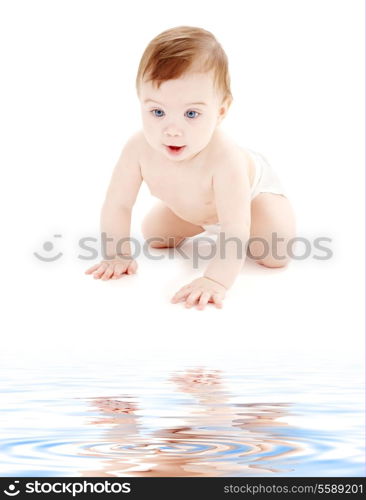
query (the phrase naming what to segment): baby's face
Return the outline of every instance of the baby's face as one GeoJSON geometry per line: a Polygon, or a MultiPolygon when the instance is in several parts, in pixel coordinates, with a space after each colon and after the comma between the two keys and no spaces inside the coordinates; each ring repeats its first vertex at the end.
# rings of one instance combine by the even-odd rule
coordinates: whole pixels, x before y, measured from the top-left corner
{"type": "Polygon", "coordinates": [[[226,108],[222,103],[222,98],[215,89],[212,73],[188,73],[180,78],[163,82],[158,90],[151,82],[142,82],[140,88],[140,99],[144,134],[151,147],[160,152],[168,159],[174,161],[190,160],[207,146],[217,126],[226,112],[226,108]]]}

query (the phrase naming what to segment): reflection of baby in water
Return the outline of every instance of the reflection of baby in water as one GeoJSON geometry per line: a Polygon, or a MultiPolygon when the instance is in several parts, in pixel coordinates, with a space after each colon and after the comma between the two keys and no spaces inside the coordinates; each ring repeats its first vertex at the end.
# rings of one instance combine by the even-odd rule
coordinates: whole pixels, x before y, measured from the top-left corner
{"type": "Polygon", "coordinates": [[[92,455],[101,458],[106,465],[103,470],[83,471],[82,476],[173,476],[210,476],[249,475],[280,471],[263,463],[269,457],[260,455],[272,451],[271,461],[298,452],[294,443],[285,442],[279,437],[273,437],[273,430],[287,424],[275,420],[286,415],[287,404],[238,404],[229,402],[230,395],[222,384],[220,370],[210,371],[199,368],[176,373],[168,380],[175,383],[180,391],[194,397],[199,404],[193,404],[189,415],[183,418],[187,421],[187,426],[179,426],[152,431],[148,438],[140,432],[141,426],[138,413],[140,409],[135,397],[127,396],[120,398],[95,398],[92,403],[103,413],[103,417],[92,424],[111,424],[110,428],[104,432],[105,442],[110,444],[109,452],[104,453],[92,451],[92,455]],[[277,453],[273,450],[278,446],[291,448],[291,450],[277,453]],[[232,460],[234,448],[238,448],[236,464],[232,460]],[[225,453],[230,452],[231,461],[225,460],[225,453]]]}

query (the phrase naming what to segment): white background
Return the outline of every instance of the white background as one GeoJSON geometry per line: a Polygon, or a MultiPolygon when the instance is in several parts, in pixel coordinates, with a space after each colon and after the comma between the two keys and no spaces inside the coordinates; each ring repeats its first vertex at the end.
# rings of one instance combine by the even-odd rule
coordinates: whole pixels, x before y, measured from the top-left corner
{"type": "MultiPolygon", "coordinates": [[[[319,357],[329,361],[341,356],[349,365],[363,360],[364,348],[364,2],[360,0],[297,0],[165,1],[12,1],[0,3],[1,91],[1,197],[2,229],[1,261],[3,361],[24,363],[36,360],[124,360],[127,356],[139,358],[182,357],[196,362],[243,356],[259,360],[319,357]],[[102,282],[82,274],[93,262],[77,259],[79,237],[98,236],[100,210],[114,165],[127,138],[140,127],[139,107],[134,85],[139,60],[148,42],[162,30],[183,24],[202,27],[213,32],[223,46],[229,58],[234,102],[222,127],[242,145],[265,154],[285,186],[297,216],[298,234],[312,241],[319,236],[331,238],[332,260],[318,261],[313,258],[295,261],[286,269],[269,270],[248,261],[226,298],[223,309],[187,310],[181,305],[171,305],[168,300],[177,290],[203,272],[180,258],[156,262],[140,257],[138,275],[111,282],[102,282]],[[41,247],[48,240],[64,255],[54,263],[38,261],[32,252],[48,255],[41,247]]],[[[154,200],[143,186],[133,213],[133,235],[139,237],[142,217],[154,200]]]]}

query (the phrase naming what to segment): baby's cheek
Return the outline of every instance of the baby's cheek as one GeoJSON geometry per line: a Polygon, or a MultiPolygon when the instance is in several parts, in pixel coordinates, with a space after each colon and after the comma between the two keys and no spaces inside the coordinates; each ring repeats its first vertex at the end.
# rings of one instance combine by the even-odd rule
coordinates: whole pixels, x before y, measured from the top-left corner
{"type": "Polygon", "coordinates": [[[153,127],[152,124],[146,121],[144,122],[143,123],[143,130],[145,137],[148,141],[150,144],[151,142],[155,143],[159,136],[159,134],[156,128],[157,127],[153,127]]]}
{"type": "Polygon", "coordinates": [[[196,144],[202,146],[200,147],[205,147],[208,143],[212,137],[213,131],[212,127],[208,126],[202,126],[197,129],[196,129],[194,134],[193,135],[193,140],[196,144]]]}

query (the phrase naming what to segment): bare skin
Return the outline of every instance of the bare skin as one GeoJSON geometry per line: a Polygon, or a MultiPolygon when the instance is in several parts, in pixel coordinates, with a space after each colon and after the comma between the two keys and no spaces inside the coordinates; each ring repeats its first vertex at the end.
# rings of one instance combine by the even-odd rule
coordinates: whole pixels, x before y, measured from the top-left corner
{"type": "MultiPolygon", "coordinates": [[[[252,201],[250,194],[255,174],[255,167],[248,153],[232,141],[219,129],[219,125],[227,113],[228,107],[214,87],[212,74],[190,73],[183,77],[165,82],[157,89],[149,82],[142,82],[139,96],[142,110],[143,129],[131,137],[124,148],[114,170],[103,207],[101,219],[102,229],[112,240],[107,247],[107,254],[115,258],[101,262],[85,271],[99,280],[117,279],[126,274],[134,274],[137,269],[137,263],[129,257],[132,252],[128,241],[117,248],[117,241],[129,237],[132,208],[142,182],[145,181],[151,193],[160,200],[146,216],[142,224],[143,235],[155,249],[178,245],[185,239],[204,232],[203,225],[220,223],[222,231],[227,239],[235,237],[245,244],[252,238],[263,238],[271,250],[272,244],[272,233],[276,232],[279,241],[275,255],[270,251],[264,256],[262,244],[257,241],[250,242],[248,249],[249,256],[265,267],[283,267],[290,261],[285,249],[288,241],[295,236],[295,218],[290,202],[285,196],[272,193],[259,193],[252,201]],[[169,146],[183,146],[178,152],[169,146]],[[186,105],[200,101],[199,105],[186,105]]],[[[235,245],[228,244],[225,259],[215,256],[209,264],[203,276],[184,286],[171,298],[173,303],[184,302],[187,308],[197,305],[198,309],[203,309],[210,302],[220,309],[226,292],[234,282],[242,267],[246,256],[238,258],[235,245]]]]}

